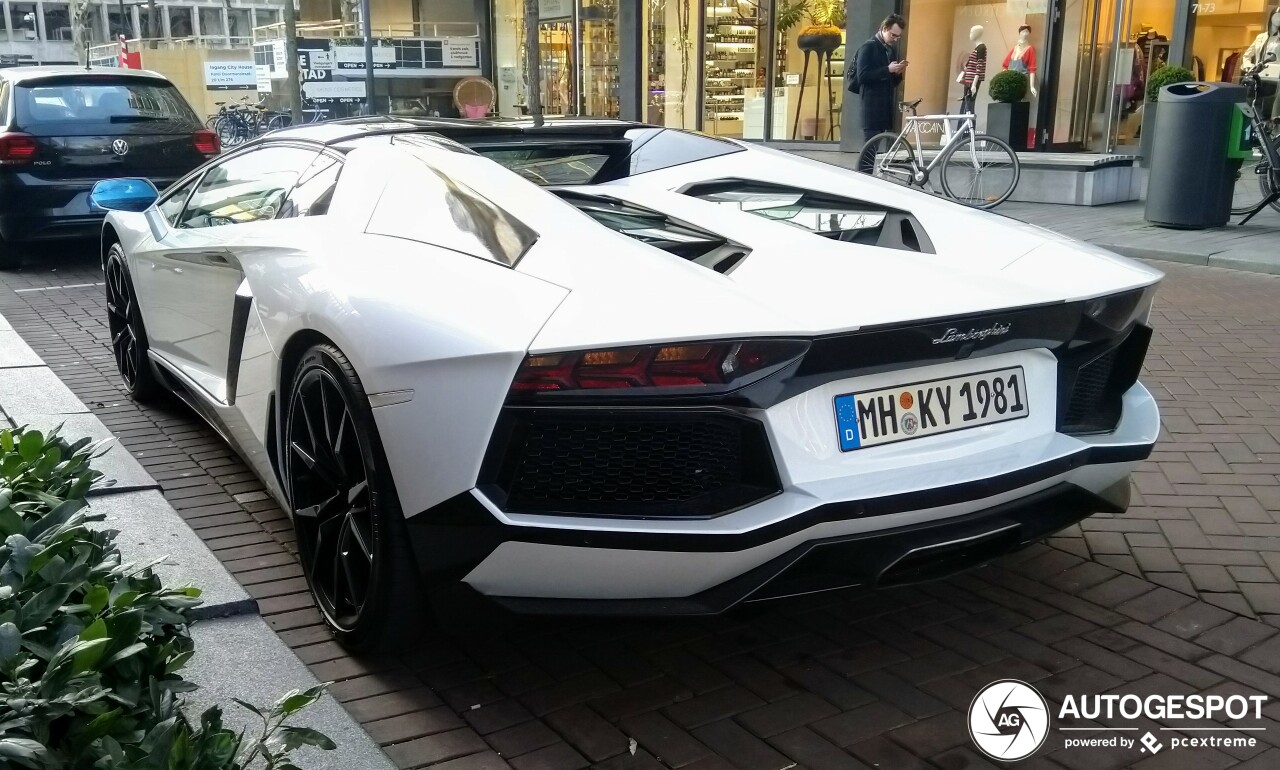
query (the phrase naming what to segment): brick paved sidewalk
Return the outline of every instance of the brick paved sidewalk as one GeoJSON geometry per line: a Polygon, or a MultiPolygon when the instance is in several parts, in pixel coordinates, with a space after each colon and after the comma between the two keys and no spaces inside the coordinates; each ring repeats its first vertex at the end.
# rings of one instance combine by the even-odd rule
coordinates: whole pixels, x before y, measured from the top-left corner
{"type": "MultiPolygon", "coordinates": [[[[122,396],[107,344],[100,277],[90,260],[63,260],[56,268],[0,274],[0,312],[162,484],[167,498],[258,601],[267,620],[319,678],[337,681],[332,691],[400,766],[462,768],[732,768],[991,767],[967,736],[964,714],[978,689],[997,678],[1021,678],[1051,698],[1108,692],[1280,695],[1280,604],[1275,604],[1280,551],[1280,428],[1274,329],[1280,328],[1280,279],[1172,264],[1154,320],[1157,333],[1145,380],[1161,400],[1167,435],[1136,480],[1135,508],[1124,516],[1091,518],[1079,528],[991,567],[947,581],[875,594],[838,593],[776,603],[712,619],[641,621],[515,619],[460,610],[445,622],[450,630],[409,656],[353,659],[328,639],[306,591],[287,520],[247,469],[209,428],[178,405],[141,408],[122,396]]],[[[1161,751],[1064,749],[1062,723],[1035,758],[1019,768],[1280,767],[1280,705],[1271,704],[1253,749],[1161,751]]],[[[1143,723],[1167,745],[1173,734],[1143,723]]]]}

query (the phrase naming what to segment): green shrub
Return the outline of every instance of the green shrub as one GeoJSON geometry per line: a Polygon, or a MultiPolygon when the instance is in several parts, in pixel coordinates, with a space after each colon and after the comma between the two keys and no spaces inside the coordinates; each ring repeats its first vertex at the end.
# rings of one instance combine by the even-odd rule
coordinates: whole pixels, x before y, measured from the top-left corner
{"type": "Polygon", "coordinates": [[[1156,102],[1161,88],[1177,83],[1194,81],[1194,74],[1184,67],[1171,65],[1164,65],[1155,70],[1151,75],[1147,85],[1146,96],[1148,102],[1156,102]]]}
{"type": "Polygon", "coordinates": [[[182,694],[196,688],[177,673],[193,655],[189,610],[200,603],[198,588],[165,588],[150,565],[126,564],[114,542],[117,531],[91,529],[88,525],[103,518],[86,510],[85,493],[106,482],[90,463],[101,446],[86,439],[69,444],[57,435],[22,429],[0,431],[0,668],[0,765],[47,770],[235,770],[260,757],[277,770],[290,768],[285,754],[300,745],[334,746],[327,738],[313,731],[283,726],[283,719],[317,699],[324,688],[288,695],[266,713],[242,703],[265,719],[263,736],[242,749],[243,739],[222,726],[220,709],[206,711],[198,728],[192,727],[181,712],[182,694]]]}
{"type": "Polygon", "coordinates": [[[989,95],[995,102],[1010,103],[1022,101],[1026,95],[1029,85],[1028,77],[1022,73],[1011,70],[1005,70],[995,75],[989,82],[989,95]]]}

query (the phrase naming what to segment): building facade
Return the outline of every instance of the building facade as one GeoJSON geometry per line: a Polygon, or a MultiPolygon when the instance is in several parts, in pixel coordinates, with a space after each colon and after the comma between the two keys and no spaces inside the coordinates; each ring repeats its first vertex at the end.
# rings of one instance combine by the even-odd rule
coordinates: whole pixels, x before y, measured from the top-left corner
{"type": "MultiPolygon", "coordinates": [[[[842,88],[847,40],[850,52],[872,36],[887,13],[903,13],[908,26],[899,50],[910,63],[901,92],[903,99],[922,98],[921,115],[959,111],[965,88],[963,71],[981,45],[983,82],[976,83],[974,111],[979,127],[985,128],[989,79],[1006,68],[1026,69],[1034,78],[1027,143],[1029,149],[1107,152],[1138,144],[1147,82],[1154,71],[1167,62],[1186,66],[1202,81],[1236,80],[1244,52],[1262,36],[1277,0],[1229,0],[1208,3],[1185,0],[850,0],[835,14],[819,0],[801,4],[785,0],[541,0],[539,21],[540,85],[546,113],[626,117],[723,136],[778,142],[827,142],[852,151],[861,143],[861,130],[843,131],[844,125],[860,125],[858,99],[842,88]],[[834,20],[840,40],[834,49],[814,47],[815,33],[834,20]]],[[[492,65],[499,115],[520,115],[525,109],[522,0],[492,0],[492,65]]]]}
{"type": "MultiPolygon", "coordinates": [[[[546,114],[620,117],[748,140],[824,143],[853,151],[861,142],[860,120],[858,99],[842,88],[846,54],[871,37],[887,13],[903,13],[908,23],[900,51],[910,63],[901,92],[903,99],[922,98],[921,114],[957,112],[965,91],[964,72],[981,50],[983,83],[976,83],[974,111],[980,129],[987,125],[988,80],[1006,67],[1027,70],[1034,78],[1027,142],[1029,149],[1107,152],[1138,143],[1147,85],[1154,70],[1165,63],[1182,64],[1204,81],[1236,80],[1247,50],[1267,41],[1267,20],[1277,0],[806,0],[539,0],[539,87],[546,114]]],[[[492,112],[507,117],[527,113],[527,86],[524,68],[524,0],[371,0],[371,18],[379,61],[375,63],[374,110],[404,114],[449,115],[477,112],[492,88],[492,112]],[[465,82],[471,105],[461,104],[456,90],[465,82]]],[[[156,36],[210,47],[245,48],[276,84],[284,77],[279,0],[156,0],[156,36]]],[[[364,79],[363,56],[354,61],[350,50],[363,44],[354,0],[300,0],[302,48],[333,51],[306,61],[312,78],[341,84],[303,86],[316,94],[354,94],[364,79]]],[[[68,2],[0,0],[4,13],[0,66],[73,61],[68,2]]],[[[106,2],[94,5],[90,33],[93,42],[150,37],[151,12],[145,1],[106,2]]],[[[339,115],[361,96],[327,100],[339,115]]],[[[1273,89],[1279,67],[1266,74],[1273,89]]]]}
{"type": "MultiPolygon", "coordinates": [[[[130,39],[151,37],[226,47],[250,45],[255,27],[278,23],[282,16],[282,3],[276,0],[211,0],[204,2],[155,2],[155,32],[151,35],[151,5],[133,0],[125,2],[100,2],[92,4],[88,32],[88,43],[96,45],[112,42],[122,33],[130,39]]],[[[5,0],[3,4],[4,28],[0,43],[0,66],[39,64],[74,64],[78,59],[73,49],[69,3],[50,0],[23,2],[5,0]]]]}

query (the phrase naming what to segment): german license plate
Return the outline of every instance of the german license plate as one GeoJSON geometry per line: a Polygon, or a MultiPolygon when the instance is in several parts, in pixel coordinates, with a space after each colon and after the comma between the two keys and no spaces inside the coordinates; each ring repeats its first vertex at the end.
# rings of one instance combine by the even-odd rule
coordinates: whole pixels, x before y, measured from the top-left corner
{"type": "Polygon", "coordinates": [[[938,379],[865,392],[840,395],[835,398],[835,410],[841,451],[847,451],[1023,418],[1030,414],[1023,367],[1011,367],[957,377],[938,379]]]}

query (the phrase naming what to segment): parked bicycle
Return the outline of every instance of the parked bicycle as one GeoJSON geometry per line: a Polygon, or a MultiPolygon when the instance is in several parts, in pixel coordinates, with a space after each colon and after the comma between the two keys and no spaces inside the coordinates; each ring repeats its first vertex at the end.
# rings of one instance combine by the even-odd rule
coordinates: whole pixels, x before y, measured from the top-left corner
{"type": "Polygon", "coordinates": [[[1250,121],[1250,140],[1253,145],[1252,157],[1244,160],[1236,176],[1231,213],[1245,217],[1238,223],[1242,225],[1267,206],[1280,213],[1280,115],[1266,120],[1263,100],[1260,94],[1260,72],[1277,58],[1273,52],[1246,72],[1242,81],[1247,89],[1247,103],[1239,106],[1250,121]]]}
{"type": "Polygon", "coordinates": [[[976,132],[973,113],[961,115],[918,115],[917,110],[922,98],[909,102],[898,102],[904,114],[904,126],[900,133],[885,132],[872,137],[865,145],[859,157],[859,169],[876,177],[908,186],[915,185],[930,191],[929,182],[936,172],[944,196],[973,208],[990,209],[1012,196],[1020,178],[1020,165],[1017,155],[1007,143],[996,137],[976,132]],[[921,139],[922,127],[927,122],[943,121],[949,129],[952,122],[960,123],[954,133],[949,133],[946,143],[927,158],[921,139]]]}
{"type": "Polygon", "coordinates": [[[216,103],[219,108],[218,113],[209,117],[205,125],[217,133],[223,146],[235,146],[261,134],[288,126],[290,122],[288,116],[284,113],[267,109],[262,102],[250,104],[247,97],[241,97],[241,104],[216,103]]]}

